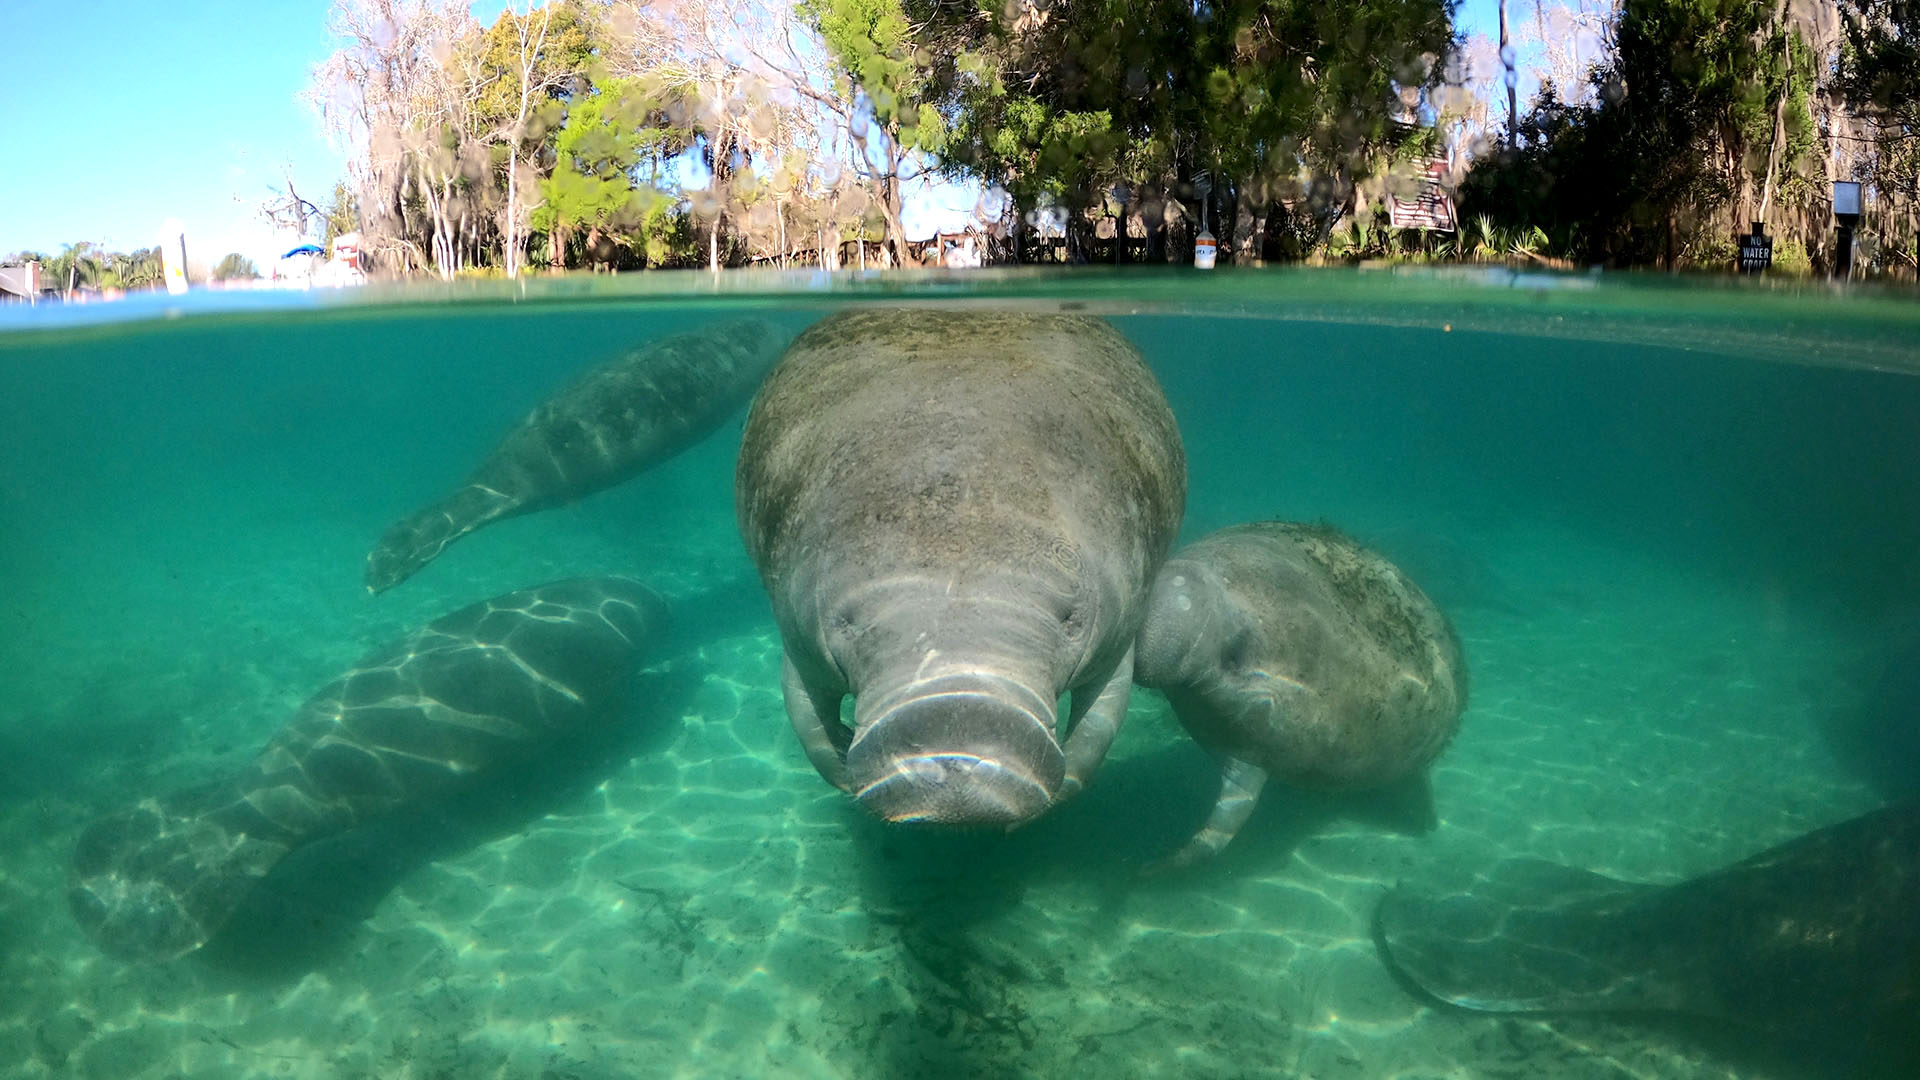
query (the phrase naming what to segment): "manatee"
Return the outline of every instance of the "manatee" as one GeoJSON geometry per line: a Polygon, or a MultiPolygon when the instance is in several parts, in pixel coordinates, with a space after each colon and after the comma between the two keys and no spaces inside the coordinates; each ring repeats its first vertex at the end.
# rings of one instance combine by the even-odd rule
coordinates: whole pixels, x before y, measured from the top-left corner
{"type": "Polygon", "coordinates": [[[1137,350],[1110,325],[1095,318],[1005,312],[874,309],[839,313],[802,333],[769,376],[749,414],[736,476],[737,511],[744,540],[769,595],[784,645],[783,689],[787,711],[810,760],[823,777],[883,819],[1008,828],[1034,818],[1087,783],[1120,728],[1131,689],[1132,649],[1151,575],[1170,549],[1185,505],[1185,456],[1169,405],[1137,350]],[[846,696],[854,697],[851,729],[840,714],[846,696]]]}
{"type": "Polygon", "coordinates": [[[191,790],[148,799],[91,823],[77,840],[70,870],[69,903],[78,923],[106,952],[130,959],[160,961],[187,954],[209,941],[274,865],[295,849],[416,803],[452,792],[464,782],[533,756],[544,746],[607,719],[619,708],[628,676],[665,630],[666,608],[657,594],[637,582],[616,578],[565,579],[462,608],[371,654],[308,700],[238,776],[191,790]]]}
{"type": "Polygon", "coordinates": [[[1136,681],[1164,692],[1184,728],[1222,763],[1220,797],[1203,829],[1159,868],[1190,864],[1218,853],[1244,825],[1269,777],[1310,790],[1360,790],[1418,781],[1452,736],[1466,702],[1466,671],[1460,644],[1449,623],[1416,584],[1390,562],[1327,525],[1262,521],[1223,529],[1179,550],[1164,564],[1153,586],[1137,650],[1136,681]]]}
{"type": "Polygon", "coordinates": [[[367,558],[364,581],[375,595],[405,581],[462,536],[495,521],[561,506],[623,482],[700,441],[747,402],[777,356],[779,340],[774,328],[762,320],[736,320],[660,339],[590,370],[535,408],[471,474],[459,490],[389,526],[367,558]]]}
{"type": "Polygon", "coordinates": [[[1505,860],[1480,873],[1465,893],[1398,885],[1377,908],[1374,930],[1381,956],[1404,983],[1434,999],[1462,1008],[1492,1012],[1666,1014],[1701,1018],[1820,1049],[1821,1075],[1920,1075],[1920,800],[1908,800],[1795,839],[1730,866],[1670,887],[1632,883],[1533,859],[1505,860]],[[1830,1055],[1837,1050],[1859,1057],[1843,1067],[1830,1055]]]}

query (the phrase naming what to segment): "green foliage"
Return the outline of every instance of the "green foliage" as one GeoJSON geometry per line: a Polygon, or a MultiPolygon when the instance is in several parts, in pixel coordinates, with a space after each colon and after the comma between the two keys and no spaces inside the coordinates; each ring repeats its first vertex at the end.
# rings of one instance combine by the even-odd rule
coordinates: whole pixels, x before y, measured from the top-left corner
{"type": "Polygon", "coordinates": [[[1733,215],[1721,213],[1744,191],[1755,206],[1768,175],[1770,152],[1777,152],[1776,199],[1809,199],[1815,194],[1800,174],[1819,154],[1819,136],[1810,111],[1816,81],[1812,52],[1798,36],[1773,23],[1774,5],[1754,0],[1625,0],[1617,25],[1617,54],[1592,74],[1597,106],[1564,105],[1547,89],[1494,158],[1478,161],[1460,193],[1463,213],[1487,215],[1504,225],[1542,229],[1551,245],[1585,260],[1645,264],[1672,256],[1731,262],[1733,215]],[[1776,112],[1784,119],[1785,143],[1773,148],[1776,112]]]}
{"type": "Polygon", "coordinates": [[[60,254],[40,257],[43,285],[63,292],[69,289],[95,288],[101,285],[111,254],[99,245],[84,241],[74,244],[64,245],[60,254]]]}
{"type": "Polygon", "coordinates": [[[946,118],[923,97],[928,87],[929,67],[924,49],[918,48],[903,0],[801,0],[798,9],[816,28],[844,80],[843,90],[849,98],[855,87],[866,96],[876,120],[885,126],[903,149],[942,150],[947,139],[946,118]]]}
{"type": "Polygon", "coordinates": [[[667,121],[662,100],[646,85],[635,79],[610,79],[574,99],[555,139],[555,163],[551,176],[539,182],[541,203],[531,214],[532,228],[548,234],[550,262],[557,267],[565,264],[570,239],[581,232],[596,238],[605,234],[621,245],[646,252],[658,249],[665,255],[672,247],[649,241],[666,227],[658,206],[667,199],[659,192],[636,182],[634,173],[644,159],[676,152],[690,139],[690,132],[667,121]]]}
{"type": "Polygon", "coordinates": [[[229,253],[218,262],[212,272],[213,280],[259,279],[260,275],[253,261],[238,253],[229,253]]]}
{"type": "Polygon", "coordinates": [[[1805,276],[1812,273],[1812,265],[1805,244],[1797,240],[1785,240],[1775,242],[1771,267],[1774,272],[1797,276],[1805,276]]]}
{"type": "Polygon", "coordinates": [[[673,199],[661,196],[654,198],[643,214],[639,233],[640,249],[648,266],[666,267],[692,265],[699,260],[691,215],[673,199]]]}
{"type": "Polygon", "coordinates": [[[482,129],[505,130],[519,114],[522,90],[523,39],[530,48],[537,38],[540,46],[533,52],[531,76],[527,83],[535,110],[524,137],[538,140],[562,121],[564,99],[586,88],[597,65],[596,54],[604,29],[600,23],[598,6],[579,0],[555,0],[543,8],[530,6],[525,15],[508,8],[475,40],[464,41],[461,46],[473,51],[482,89],[471,107],[482,129]]]}
{"type": "Polygon", "coordinates": [[[10,257],[9,261],[36,261],[40,263],[43,287],[63,291],[72,283],[75,288],[90,288],[135,290],[158,286],[163,280],[162,254],[158,247],[141,248],[129,253],[110,251],[89,241],[64,246],[60,254],[54,256],[25,250],[10,257]]]}
{"type": "Polygon", "coordinates": [[[321,241],[324,246],[330,246],[335,238],[344,233],[357,231],[361,228],[357,193],[343,180],[337,180],[334,186],[328,204],[322,211],[324,234],[321,241]]]}
{"type": "Polygon", "coordinates": [[[136,249],[133,253],[109,253],[102,260],[104,267],[99,283],[104,288],[116,288],[134,290],[156,287],[163,282],[163,263],[160,247],[136,249]]]}
{"type": "Polygon", "coordinates": [[[1834,84],[1850,105],[1872,123],[1877,137],[1872,164],[1873,178],[1884,191],[1904,191],[1910,200],[1920,200],[1920,5],[1909,0],[1844,0],[1845,40],[1834,84]]]}
{"type": "Polygon", "coordinates": [[[1190,181],[1205,171],[1224,204],[1246,183],[1255,204],[1270,205],[1276,197],[1311,204],[1322,221],[1349,195],[1353,180],[1373,171],[1397,139],[1388,110],[1396,86],[1429,86],[1439,77],[1435,61],[1451,45],[1451,0],[1104,0],[1034,5],[979,2],[977,9],[930,0],[905,0],[918,40],[929,58],[930,91],[952,122],[944,162],[1007,188],[1021,207],[1049,199],[1075,209],[1099,206],[1117,184],[1137,198],[1195,200],[1190,181]]]}

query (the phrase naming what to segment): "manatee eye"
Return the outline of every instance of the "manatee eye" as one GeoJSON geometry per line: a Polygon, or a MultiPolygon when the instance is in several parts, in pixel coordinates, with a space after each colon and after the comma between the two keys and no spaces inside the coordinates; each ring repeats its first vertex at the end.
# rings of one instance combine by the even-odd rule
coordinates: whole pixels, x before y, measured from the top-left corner
{"type": "Polygon", "coordinates": [[[1086,622],[1083,605],[1072,598],[1062,597],[1054,600],[1052,613],[1059,624],[1070,639],[1077,639],[1082,635],[1086,622]]]}

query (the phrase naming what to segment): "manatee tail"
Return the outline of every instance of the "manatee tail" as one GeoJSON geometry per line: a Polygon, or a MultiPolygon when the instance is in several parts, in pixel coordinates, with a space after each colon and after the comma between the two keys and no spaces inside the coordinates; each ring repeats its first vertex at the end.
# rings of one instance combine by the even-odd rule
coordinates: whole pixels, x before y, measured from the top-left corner
{"type": "Polygon", "coordinates": [[[481,484],[468,484],[447,498],[403,518],[391,525],[368,554],[365,567],[365,581],[368,591],[376,595],[405,581],[441,554],[448,545],[485,524],[514,514],[520,501],[481,484]]]}
{"type": "Polygon", "coordinates": [[[148,800],[94,822],[79,837],[70,870],[68,900],[76,921],[105,951],[125,959],[153,962],[175,959],[199,948],[224,926],[263,877],[296,845],[225,828],[214,814],[202,812],[219,801],[197,795],[148,800]]]}
{"type": "Polygon", "coordinates": [[[1670,887],[1637,885],[1533,860],[1506,861],[1475,881],[1467,893],[1449,895],[1398,889],[1384,899],[1376,914],[1375,940],[1388,965],[1410,987],[1454,1006],[1498,1012],[1661,1012],[1725,1022],[1837,1053],[1858,1054],[1865,1072],[1920,1073],[1920,799],[1810,833],[1730,866],[1670,887]]]}
{"type": "Polygon", "coordinates": [[[1535,860],[1511,860],[1475,882],[1468,894],[1431,895],[1398,887],[1383,900],[1375,916],[1375,938],[1383,956],[1399,977],[1426,995],[1457,1007],[1497,1012],[1681,1010],[1689,1004],[1684,978],[1667,969],[1674,930],[1662,925],[1660,909],[1648,901],[1664,891],[1535,860]]]}

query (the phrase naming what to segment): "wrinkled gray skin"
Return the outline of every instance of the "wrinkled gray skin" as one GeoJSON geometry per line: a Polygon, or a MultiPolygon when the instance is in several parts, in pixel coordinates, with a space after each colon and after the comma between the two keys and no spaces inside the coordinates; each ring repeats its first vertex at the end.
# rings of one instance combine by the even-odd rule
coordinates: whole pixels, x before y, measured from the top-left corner
{"type": "Polygon", "coordinates": [[[1171,410],[1136,350],[1106,322],[1086,317],[890,309],[839,313],[802,334],[770,376],[750,412],[737,473],[737,508],[744,538],[770,596],[785,647],[783,685],[787,710],[809,758],[823,777],[887,820],[1008,827],[1033,819],[1086,784],[1117,732],[1131,691],[1132,650],[1150,577],[1171,547],[1185,503],[1185,459],[1171,410]],[[1063,742],[1057,702],[1070,690],[1071,704],[1063,742]],[[840,718],[845,696],[855,696],[852,730],[840,718]]]}
{"type": "Polygon", "coordinates": [[[237,775],[205,787],[150,798],[98,819],[81,832],[70,869],[68,898],[77,922],[105,949],[118,956],[159,962],[192,952],[214,936],[273,867],[293,850],[512,768],[552,742],[577,735],[616,714],[630,673],[665,633],[668,610],[656,592],[637,582],[612,577],[569,579],[514,592],[460,609],[376,651],[314,695],[237,775]]]}
{"type": "Polygon", "coordinates": [[[378,594],[406,580],[459,538],[492,522],[567,504],[623,482],[700,441],[748,401],[779,354],[780,337],[767,322],[753,319],[724,322],[693,332],[665,337],[592,369],[535,408],[472,473],[460,490],[392,524],[366,558],[365,580],[368,591],[378,594]]]}
{"type": "Polygon", "coordinates": [[[1415,584],[1387,560],[1327,526],[1264,521],[1217,531],[1173,554],[1154,582],[1137,652],[1135,680],[1165,693],[1184,727],[1223,764],[1221,795],[1204,829],[1161,867],[1190,864],[1219,852],[1244,824],[1269,776],[1300,787],[1328,790],[1378,788],[1415,777],[1438,756],[1456,729],[1466,702],[1466,671],[1458,639],[1441,613],[1415,584]]]}

